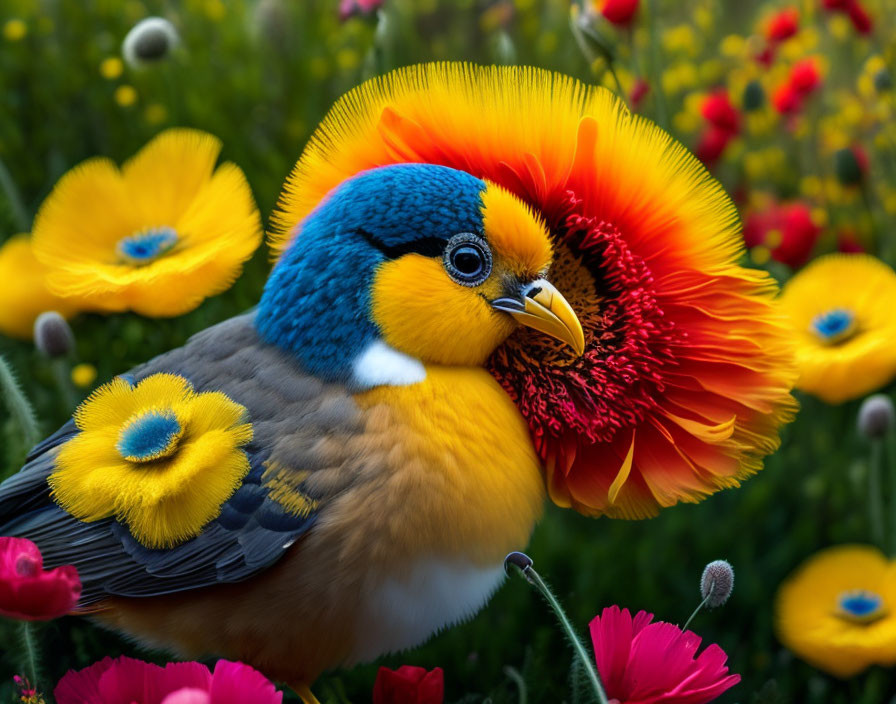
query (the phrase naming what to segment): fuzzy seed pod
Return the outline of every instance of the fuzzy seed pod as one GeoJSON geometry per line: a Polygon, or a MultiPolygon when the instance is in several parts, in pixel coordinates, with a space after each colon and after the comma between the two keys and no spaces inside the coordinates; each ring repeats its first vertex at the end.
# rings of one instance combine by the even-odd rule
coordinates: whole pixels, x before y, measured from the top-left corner
{"type": "Polygon", "coordinates": [[[133,67],[139,67],[165,59],[179,42],[179,36],[172,23],[162,17],[148,17],[139,22],[127,33],[122,46],[122,52],[126,61],[133,67]]]}
{"type": "Polygon", "coordinates": [[[876,394],[865,398],[859,410],[857,424],[860,434],[870,439],[882,438],[893,428],[896,421],[896,413],[892,400],[886,394],[876,394]]]}
{"type": "Polygon", "coordinates": [[[717,607],[723,605],[731,595],[734,585],[734,572],[732,566],[726,560],[716,560],[707,564],[702,574],[700,585],[701,596],[709,607],[717,607]]]}
{"type": "Polygon", "coordinates": [[[59,312],[53,311],[48,311],[40,314],[35,321],[34,328],[34,340],[36,348],[45,356],[52,359],[66,356],[72,352],[75,342],[73,333],[69,325],[59,312]]]}

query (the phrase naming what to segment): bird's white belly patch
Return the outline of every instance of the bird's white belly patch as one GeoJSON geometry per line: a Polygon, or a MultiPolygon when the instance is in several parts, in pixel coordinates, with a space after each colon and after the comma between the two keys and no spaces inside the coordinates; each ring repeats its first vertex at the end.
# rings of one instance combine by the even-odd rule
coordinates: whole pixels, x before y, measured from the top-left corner
{"type": "Polygon", "coordinates": [[[389,578],[366,592],[366,597],[358,624],[355,648],[348,660],[347,665],[373,660],[383,654],[404,650],[420,644],[440,630],[473,616],[488,600],[503,580],[505,573],[502,565],[489,568],[476,567],[465,562],[453,563],[441,560],[432,559],[419,562],[401,579],[389,578]]]}
{"type": "Polygon", "coordinates": [[[422,382],[426,377],[426,369],[418,359],[409,356],[393,348],[381,340],[376,340],[366,347],[354,363],[352,381],[359,389],[367,389],[382,385],[397,386],[404,386],[422,382]]]}

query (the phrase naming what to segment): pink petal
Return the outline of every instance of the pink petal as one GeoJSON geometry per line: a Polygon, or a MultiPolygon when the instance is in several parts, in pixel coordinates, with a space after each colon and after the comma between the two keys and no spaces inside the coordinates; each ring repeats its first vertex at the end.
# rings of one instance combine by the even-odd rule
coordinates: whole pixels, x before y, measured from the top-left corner
{"type": "Polygon", "coordinates": [[[281,704],[283,696],[267,678],[255,669],[243,663],[220,660],[216,663],[211,680],[209,692],[211,704],[243,704],[249,702],[253,704],[281,704]]]}
{"type": "MultiPolygon", "coordinates": [[[[589,625],[597,668],[605,688],[609,696],[624,696],[623,680],[630,652],[634,630],[634,623],[629,611],[614,605],[603,610],[601,616],[596,616],[589,625]]],[[[640,612],[636,618],[640,624],[641,616],[645,612],[640,612]]],[[[648,620],[653,617],[648,614],[648,620]]]]}
{"type": "Polygon", "coordinates": [[[114,662],[111,657],[106,657],[92,665],[77,671],[69,670],[59,681],[54,690],[54,697],[58,704],[102,704],[99,688],[99,682],[102,674],[112,667],[114,662]]]}
{"type": "Polygon", "coordinates": [[[191,688],[187,687],[171,693],[162,700],[161,704],[211,704],[211,698],[207,691],[203,689],[191,688]]]}
{"type": "Polygon", "coordinates": [[[102,704],[161,704],[161,693],[157,692],[156,681],[163,673],[163,669],[157,665],[123,656],[114,661],[113,665],[100,677],[99,684],[100,700],[102,704]]]}

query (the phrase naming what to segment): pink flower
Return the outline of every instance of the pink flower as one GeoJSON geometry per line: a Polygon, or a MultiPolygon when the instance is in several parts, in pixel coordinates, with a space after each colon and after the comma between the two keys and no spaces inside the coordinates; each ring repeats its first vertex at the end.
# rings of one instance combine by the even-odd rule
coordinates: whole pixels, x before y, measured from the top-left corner
{"type": "Polygon", "coordinates": [[[344,21],[355,15],[361,14],[366,15],[370,15],[376,12],[383,4],[384,0],[340,0],[339,11],[340,20],[344,21]]]}
{"type": "Polygon", "coordinates": [[[372,704],[442,704],[444,696],[444,674],[442,669],[437,667],[430,671],[420,667],[410,666],[405,665],[394,671],[384,667],[379,668],[372,695],[372,704]]]}
{"type": "Polygon", "coordinates": [[[696,655],[702,639],[692,632],[664,622],[651,623],[654,615],[641,611],[633,618],[628,610],[613,606],[605,609],[591,621],[590,628],[597,667],[609,699],[619,704],[704,704],[713,700],[740,681],[740,675],[729,675],[725,663],[728,657],[719,646],[712,644],[696,655]]]}
{"type": "Polygon", "coordinates": [[[254,704],[281,704],[283,695],[261,673],[242,663],[219,660],[212,674],[203,664],[195,662],[169,663],[163,667],[127,657],[113,659],[109,657],[79,671],[69,671],[57,684],[54,694],[57,704],[243,704],[247,702],[254,704]]]}
{"type": "Polygon", "coordinates": [[[81,594],[81,585],[76,568],[72,566],[64,566],[51,570],[43,570],[43,558],[38,548],[32,541],[22,538],[0,537],[0,616],[23,620],[50,620],[69,613],[75,606],[81,594]]]}

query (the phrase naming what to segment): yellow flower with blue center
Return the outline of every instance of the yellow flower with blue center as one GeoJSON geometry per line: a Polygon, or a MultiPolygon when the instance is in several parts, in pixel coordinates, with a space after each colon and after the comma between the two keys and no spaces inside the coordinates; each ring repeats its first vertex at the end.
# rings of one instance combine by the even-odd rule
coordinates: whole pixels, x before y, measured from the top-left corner
{"type": "Polygon", "coordinates": [[[889,266],[872,256],[860,254],[834,255],[819,258],[789,280],[782,290],[781,303],[793,326],[797,349],[797,362],[800,374],[797,387],[832,403],[839,403],[862,396],[883,386],[896,376],[896,299],[896,274],[889,266]]]}
{"type": "Polygon", "coordinates": [[[73,419],[80,432],[62,446],[48,481],[57,504],[77,518],[88,523],[112,517],[128,526],[135,538],[147,548],[169,548],[196,536],[216,516],[249,471],[249,458],[241,448],[252,439],[253,431],[245,408],[220,392],[195,392],[189,381],[178,375],[161,373],[149,376],[135,385],[120,377],[96,390],[76,411],[73,419]]]}
{"type": "Polygon", "coordinates": [[[816,667],[839,677],[850,677],[873,665],[891,666],[896,664],[896,563],[890,561],[874,547],[861,545],[846,545],[827,549],[815,554],[781,585],[776,600],[776,626],[780,641],[800,657],[816,667]]]}
{"type": "Polygon", "coordinates": [[[190,129],[170,129],[158,135],[120,169],[107,158],[90,158],[64,175],[39,209],[33,228],[34,252],[47,269],[47,284],[54,293],[77,301],[80,307],[108,312],[130,310],[153,317],[182,315],[198,306],[207,297],[227,290],[239,274],[243,264],[261,244],[261,218],[244,175],[238,167],[227,162],[214,169],[222,145],[218,139],[210,134],[190,129]]]}

